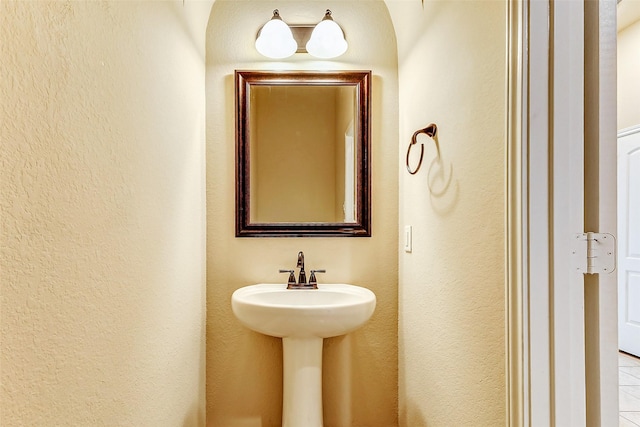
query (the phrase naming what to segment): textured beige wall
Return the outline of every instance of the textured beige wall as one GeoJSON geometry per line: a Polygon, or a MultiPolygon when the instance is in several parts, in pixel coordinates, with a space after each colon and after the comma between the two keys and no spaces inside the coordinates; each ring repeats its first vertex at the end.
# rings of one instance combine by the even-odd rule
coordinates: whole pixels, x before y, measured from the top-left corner
{"type": "Polygon", "coordinates": [[[205,229],[204,204],[204,32],[211,2],[186,3],[176,2],[0,2],[0,179],[2,189],[0,193],[0,311],[0,425],[5,426],[204,426],[205,229]]]}
{"type": "Polygon", "coordinates": [[[402,169],[400,175],[400,226],[413,225],[413,253],[399,253],[399,425],[408,427],[499,426],[505,423],[505,285],[504,280],[505,210],[505,1],[465,2],[457,1],[389,2],[388,6],[397,33],[399,54],[400,160],[404,164],[405,151],[413,132],[433,122],[437,124],[446,179],[452,166],[453,177],[450,186],[444,187],[441,164],[433,163],[435,148],[431,140],[424,135],[418,140],[425,143],[425,160],[419,172],[412,176],[402,169]],[[432,177],[431,191],[428,185],[429,173],[432,177]]]}
{"type": "Polygon", "coordinates": [[[239,287],[260,282],[284,282],[287,278],[277,273],[279,268],[294,268],[298,250],[305,251],[307,268],[326,268],[328,272],[320,277],[321,282],[345,282],[368,287],[377,294],[378,306],[370,322],[363,328],[344,338],[333,338],[326,341],[324,354],[325,422],[328,427],[357,426],[393,427],[397,425],[397,234],[398,132],[397,87],[395,39],[386,7],[379,1],[350,1],[330,2],[304,1],[271,2],[217,1],[213,6],[207,37],[207,313],[207,424],[216,427],[272,427],[281,425],[281,340],[257,334],[241,326],[231,313],[230,300],[232,292],[239,287]],[[372,124],[373,217],[373,236],[369,238],[235,238],[234,217],[234,110],[233,69],[275,69],[371,69],[373,73],[372,124]],[[285,61],[271,61],[260,56],[253,47],[255,35],[277,6],[284,21],[294,24],[320,21],[326,8],[332,9],[335,20],[345,27],[350,49],[343,57],[330,61],[314,60],[307,55],[298,55],[285,61]]]}
{"type": "Polygon", "coordinates": [[[618,102],[618,130],[633,126],[640,125],[640,77],[640,36],[640,21],[635,22],[618,33],[618,102]]]}

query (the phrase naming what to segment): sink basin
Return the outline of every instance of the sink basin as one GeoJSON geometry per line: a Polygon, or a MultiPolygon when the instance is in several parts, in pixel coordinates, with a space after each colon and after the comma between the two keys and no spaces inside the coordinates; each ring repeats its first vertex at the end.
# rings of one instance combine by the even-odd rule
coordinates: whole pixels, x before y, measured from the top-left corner
{"type": "Polygon", "coordinates": [[[232,296],[232,310],[239,321],[247,327],[257,332],[276,337],[314,337],[325,338],[346,334],[360,327],[371,317],[376,305],[376,298],[373,292],[365,288],[347,284],[320,284],[317,289],[287,289],[285,284],[258,284],[244,287],[235,291],[232,296]]]}
{"type": "Polygon", "coordinates": [[[362,326],[371,316],[375,308],[376,300],[375,294],[366,288],[345,284],[320,284],[317,289],[287,289],[285,284],[256,284],[237,289],[232,296],[232,310],[239,321],[248,328],[266,335],[282,338],[283,348],[283,404],[282,427],[323,427],[322,390],[322,357],[323,339],[346,334],[362,326]]]}

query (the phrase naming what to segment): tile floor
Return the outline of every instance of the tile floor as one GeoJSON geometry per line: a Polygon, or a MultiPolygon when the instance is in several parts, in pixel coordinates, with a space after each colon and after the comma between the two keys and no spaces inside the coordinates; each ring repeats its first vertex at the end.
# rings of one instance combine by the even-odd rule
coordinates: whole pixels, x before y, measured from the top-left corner
{"type": "Polygon", "coordinates": [[[622,352],[619,352],[619,408],[620,412],[619,423],[619,427],[640,427],[640,358],[635,357],[622,352]]]}

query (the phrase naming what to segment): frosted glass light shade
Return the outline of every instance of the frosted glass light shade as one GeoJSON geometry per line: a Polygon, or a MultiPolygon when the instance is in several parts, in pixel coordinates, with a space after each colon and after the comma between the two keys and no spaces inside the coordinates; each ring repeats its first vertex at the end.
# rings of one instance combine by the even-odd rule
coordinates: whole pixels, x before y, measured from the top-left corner
{"type": "Polygon", "coordinates": [[[286,23],[282,21],[277,10],[275,10],[273,18],[264,25],[260,31],[258,38],[256,39],[255,46],[258,52],[267,57],[275,59],[280,59],[288,57],[294,54],[297,49],[297,43],[293,37],[292,31],[286,23]]]}
{"type": "Polygon", "coordinates": [[[344,34],[341,28],[331,17],[331,11],[327,10],[326,14],[323,20],[317,24],[313,31],[309,40],[306,45],[306,49],[308,53],[316,57],[325,59],[338,57],[346,52],[348,45],[344,37],[344,34]]]}

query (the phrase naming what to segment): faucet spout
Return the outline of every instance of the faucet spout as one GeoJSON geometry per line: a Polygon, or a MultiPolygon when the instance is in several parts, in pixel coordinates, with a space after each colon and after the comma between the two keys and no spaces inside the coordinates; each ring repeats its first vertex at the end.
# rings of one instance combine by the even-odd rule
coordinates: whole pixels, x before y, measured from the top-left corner
{"type": "Polygon", "coordinates": [[[298,284],[306,284],[306,274],[304,268],[304,254],[301,250],[298,254],[297,266],[295,267],[300,268],[300,269],[298,281],[298,284]]]}

